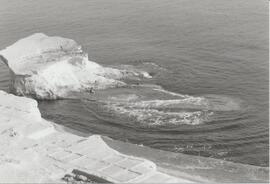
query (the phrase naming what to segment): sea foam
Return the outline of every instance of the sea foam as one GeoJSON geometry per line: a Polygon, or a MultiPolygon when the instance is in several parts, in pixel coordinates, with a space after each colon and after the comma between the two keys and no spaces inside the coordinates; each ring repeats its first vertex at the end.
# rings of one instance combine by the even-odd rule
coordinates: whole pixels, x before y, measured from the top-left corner
{"type": "Polygon", "coordinates": [[[142,126],[164,126],[193,125],[199,125],[212,120],[217,112],[221,112],[236,111],[240,110],[241,104],[234,98],[221,95],[213,95],[191,96],[168,91],[157,85],[131,85],[131,87],[126,87],[107,90],[96,95],[96,101],[98,101],[102,104],[104,104],[104,110],[130,122],[138,123],[142,126]]]}

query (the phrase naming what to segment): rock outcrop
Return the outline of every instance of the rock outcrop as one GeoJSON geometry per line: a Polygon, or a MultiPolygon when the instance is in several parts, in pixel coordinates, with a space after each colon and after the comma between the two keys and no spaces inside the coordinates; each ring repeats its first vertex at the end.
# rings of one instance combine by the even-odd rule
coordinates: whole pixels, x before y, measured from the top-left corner
{"type": "MultiPolygon", "coordinates": [[[[66,132],[60,127],[52,123],[41,118],[36,101],[32,99],[24,97],[20,97],[0,91],[0,183],[62,183],[67,180],[62,180],[62,178],[73,170],[78,170],[95,178],[103,178],[107,181],[118,183],[155,183],[162,179],[162,183],[185,182],[191,182],[189,180],[172,176],[157,170],[156,164],[146,159],[138,157],[126,155],[113,149],[98,135],[93,135],[89,137],[83,137],[66,132]]],[[[80,177],[75,180],[82,180],[82,175],[80,177]]]]}
{"type": "MultiPolygon", "coordinates": [[[[55,99],[67,96],[69,92],[86,90],[90,91],[94,89],[101,89],[125,85],[125,83],[119,80],[130,75],[140,75],[138,73],[104,67],[94,62],[88,60],[88,55],[84,53],[80,45],[73,40],[60,37],[50,37],[41,33],[37,33],[22,39],[5,49],[0,51],[0,59],[6,63],[10,69],[12,81],[11,87],[14,92],[19,95],[30,96],[40,99],[55,99]]],[[[143,73],[140,74],[142,75],[146,75],[143,73]]]]}

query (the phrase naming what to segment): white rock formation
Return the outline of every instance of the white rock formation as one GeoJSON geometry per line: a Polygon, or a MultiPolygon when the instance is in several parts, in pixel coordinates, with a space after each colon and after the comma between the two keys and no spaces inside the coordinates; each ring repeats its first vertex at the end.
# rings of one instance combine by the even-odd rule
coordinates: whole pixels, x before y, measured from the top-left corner
{"type": "Polygon", "coordinates": [[[74,41],[73,40],[60,37],[50,37],[41,33],[37,33],[20,40],[0,52],[0,59],[4,61],[9,66],[12,77],[12,87],[16,94],[33,96],[40,99],[54,99],[68,95],[68,92],[94,89],[101,89],[125,85],[125,83],[118,80],[129,75],[140,75],[145,76],[145,73],[138,74],[127,71],[104,67],[94,62],[88,60],[87,54],[83,52],[81,46],[74,41]]]}
{"type": "Polygon", "coordinates": [[[74,169],[80,170],[89,174],[98,176],[115,183],[154,183],[162,181],[163,183],[184,182],[186,183],[191,181],[171,176],[157,170],[156,164],[146,159],[123,154],[109,147],[100,135],[93,135],[89,137],[82,137],[66,132],[59,128],[55,128],[51,122],[42,119],[35,100],[24,97],[18,97],[0,90],[0,183],[65,183],[61,179],[65,174],[69,174],[74,169]]]}

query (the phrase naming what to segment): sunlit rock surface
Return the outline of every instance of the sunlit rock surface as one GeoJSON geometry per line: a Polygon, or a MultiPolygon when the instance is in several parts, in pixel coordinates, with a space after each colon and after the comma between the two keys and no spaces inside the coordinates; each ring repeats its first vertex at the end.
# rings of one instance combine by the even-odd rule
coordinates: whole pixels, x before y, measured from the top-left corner
{"type": "Polygon", "coordinates": [[[88,60],[88,55],[84,53],[80,45],[73,40],[60,37],[50,37],[41,33],[37,33],[20,40],[0,52],[1,60],[3,61],[9,66],[12,78],[12,82],[11,86],[16,94],[33,96],[40,99],[54,99],[67,96],[68,92],[86,90],[90,91],[94,89],[101,89],[125,85],[125,83],[118,80],[131,75],[146,77],[151,77],[143,72],[139,73],[135,72],[104,67],[94,62],[88,60]]]}
{"type": "Polygon", "coordinates": [[[156,164],[146,159],[129,155],[123,154],[113,149],[98,135],[93,135],[89,137],[82,137],[66,132],[61,127],[56,127],[51,123],[41,118],[36,101],[25,97],[18,97],[0,90],[0,183],[54,183],[65,182],[61,179],[67,174],[71,173],[73,169],[79,170],[84,172],[107,180],[108,181],[118,183],[156,183],[160,181],[168,183],[178,182],[190,182],[190,180],[172,176],[157,170],[156,164]]]}
{"type": "Polygon", "coordinates": [[[25,97],[20,97],[0,91],[0,183],[57,183],[66,182],[65,177],[74,170],[78,170],[91,175],[116,183],[179,183],[202,182],[231,182],[236,183],[249,182],[249,183],[269,181],[269,169],[265,168],[234,163],[226,162],[226,161],[167,152],[127,143],[117,141],[97,135],[93,135],[89,137],[83,137],[66,132],[63,128],[41,118],[36,101],[25,97]]]}

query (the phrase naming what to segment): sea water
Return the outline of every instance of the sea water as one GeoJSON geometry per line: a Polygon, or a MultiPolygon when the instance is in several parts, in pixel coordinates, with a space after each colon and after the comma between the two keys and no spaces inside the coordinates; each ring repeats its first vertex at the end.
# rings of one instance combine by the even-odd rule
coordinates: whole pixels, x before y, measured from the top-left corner
{"type": "MultiPolygon", "coordinates": [[[[0,0],[0,44],[1,50],[19,39],[36,32],[43,32],[49,35],[57,35],[73,39],[80,43],[88,54],[90,59],[103,65],[118,68],[129,68],[140,69],[148,71],[152,78],[126,81],[130,87],[98,91],[94,94],[77,94],[76,98],[54,101],[39,101],[39,106],[43,117],[85,133],[95,133],[109,136],[113,138],[151,147],[170,151],[215,158],[260,166],[268,166],[269,143],[268,74],[268,3],[263,1],[243,0],[206,0],[202,1],[192,0],[154,0],[144,1],[122,0],[113,1],[105,0],[82,1],[64,0],[30,0],[26,1],[0,0]]],[[[0,89],[9,91],[9,69],[1,62],[0,67],[0,89]]]]}

